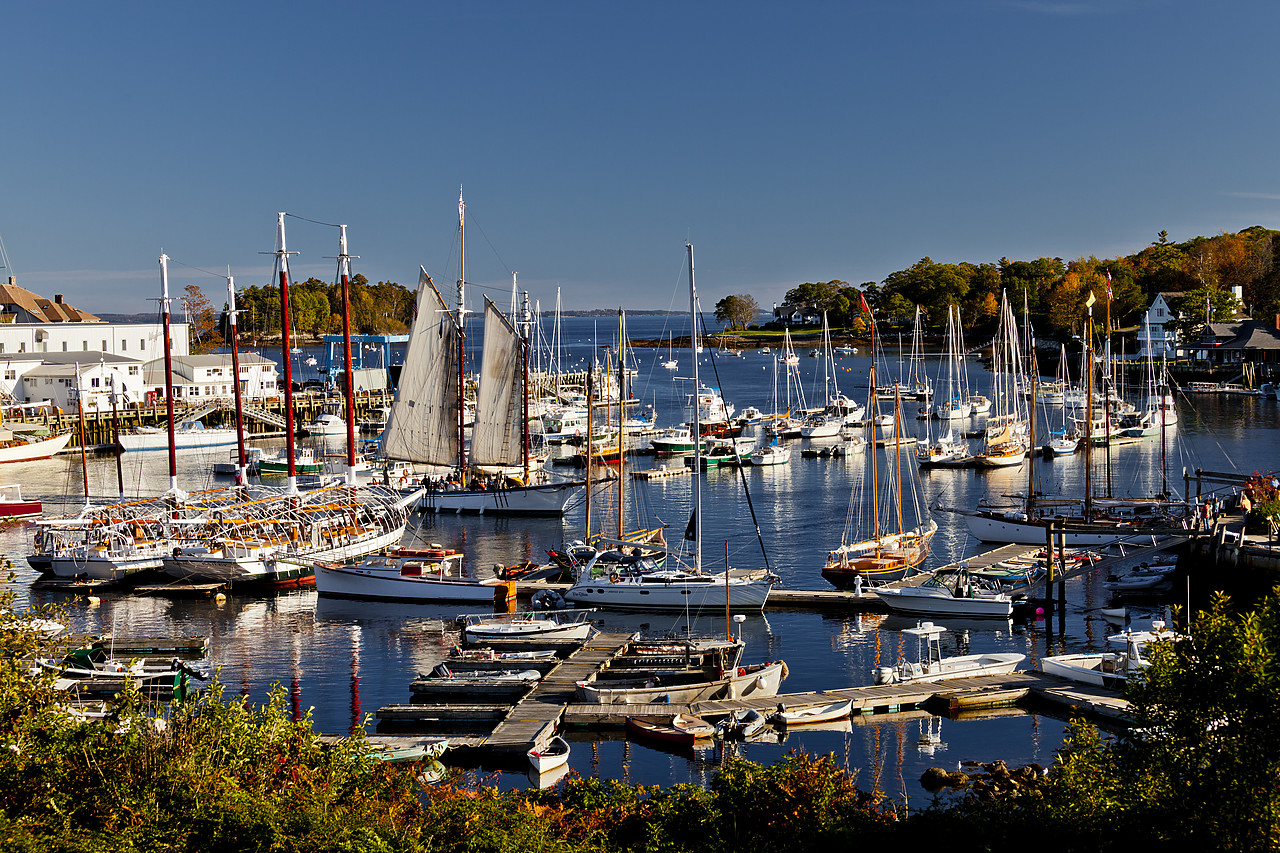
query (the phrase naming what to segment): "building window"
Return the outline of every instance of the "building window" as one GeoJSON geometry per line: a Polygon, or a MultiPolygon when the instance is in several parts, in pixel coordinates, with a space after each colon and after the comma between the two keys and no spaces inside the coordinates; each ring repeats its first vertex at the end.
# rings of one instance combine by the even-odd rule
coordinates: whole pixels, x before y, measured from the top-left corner
{"type": "Polygon", "coordinates": [[[103,340],[101,350],[102,352],[106,352],[108,348],[108,342],[105,340],[103,340]]]}
{"type": "Polygon", "coordinates": [[[68,351],[68,342],[64,341],[62,344],[62,351],[64,352],[68,351]]]}
{"type": "Polygon", "coordinates": [[[139,349],[143,351],[145,351],[145,339],[141,339],[140,341],[140,345],[139,349]]]}
{"type": "Polygon", "coordinates": [[[20,346],[19,352],[24,353],[26,352],[26,347],[25,342],[20,342],[19,346],[20,346]]]}
{"type": "Polygon", "coordinates": [[[139,368],[136,366],[129,366],[128,371],[128,375],[133,376],[137,376],[139,372],[139,368]]]}
{"type": "Polygon", "coordinates": [[[127,339],[121,339],[121,352],[127,351],[127,339]]]}
{"type": "Polygon", "coordinates": [[[16,380],[16,370],[6,370],[4,379],[9,380],[16,380]]]}
{"type": "Polygon", "coordinates": [[[92,377],[91,380],[91,387],[97,388],[100,387],[100,377],[92,377]]]}
{"type": "Polygon", "coordinates": [[[86,340],[87,341],[82,341],[82,351],[88,351],[88,341],[86,340]]]}

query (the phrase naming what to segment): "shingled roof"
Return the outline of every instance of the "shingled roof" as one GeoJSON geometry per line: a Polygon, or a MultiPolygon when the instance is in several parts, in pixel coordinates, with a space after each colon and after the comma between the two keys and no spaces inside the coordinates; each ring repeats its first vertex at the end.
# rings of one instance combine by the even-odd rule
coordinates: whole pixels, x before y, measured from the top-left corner
{"type": "Polygon", "coordinates": [[[14,277],[10,276],[7,284],[0,285],[0,322],[45,323],[80,322],[102,322],[99,317],[80,310],[62,301],[61,295],[56,295],[52,301],[42,296],[17,285],[14,277]]]}

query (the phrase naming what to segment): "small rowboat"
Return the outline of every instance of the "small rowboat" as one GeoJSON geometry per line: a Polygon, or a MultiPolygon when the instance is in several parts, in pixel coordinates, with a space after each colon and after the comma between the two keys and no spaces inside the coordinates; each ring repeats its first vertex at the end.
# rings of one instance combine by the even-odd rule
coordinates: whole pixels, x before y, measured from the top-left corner
{"type": "Polygon", "coordinates": [[[851,700],[844,700],[821,706],[813,706],[795,709],[788,709],[785,705],[780,703],[774,713],[767,718],[768,722],[773,725],[790,727],[811,724],[824,723],[849,717],[851,712],[851,700]]]}
{"type": "Polygon", "coordinates": [[[550,771],[567,763],[570,752],[569,744],[561,736],[557,735],[542,750],[532,749],[528,751],[527,756],[533,768],[540,774],[550,771]]]}
{"type": "Polygon", "coordinates": [[[699,738],[711,738],[715,732],[715,727],[704,719],[688,714],[677,714],[668,716],[639,716],[627,717],[626,728],[628,732],[642,738],[682,745],[693,745],[699,738]]]}

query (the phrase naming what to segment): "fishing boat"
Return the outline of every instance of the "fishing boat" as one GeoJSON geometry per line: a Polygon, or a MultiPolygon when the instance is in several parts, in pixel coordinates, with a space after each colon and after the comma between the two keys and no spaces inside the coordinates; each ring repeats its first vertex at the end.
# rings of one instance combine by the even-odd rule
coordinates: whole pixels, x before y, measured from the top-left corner
{"type": "MultiPolygon", "coordinates": [[[[319,474],[324,472],[324,460],[316,456],[314,448],[310,447],[302,447],[297,449],[292,459],[292,470],[300,474],[319,474]]],[[[260,476],[283,476],[289,474],[291,469],[289,455],[276,453],[271,455],[262,455],[257,462],[257,469],[260,476]]]]}
{"type": "Polygon", "coordinates": [[[957,678],[1012,673],[1025,659],[1026,655],[1014,653],[996,653],[974,654],[943,657],[939,640],[946,629],[931,622],[919,622],[916,627],[903,630],[903,634],[916,637],[917,643],[916,661],[900,658],[894,665],[877,667],[873,672],[874,682],[878,685],[913,682],[933,682],[957,678]]]}
{"type": "Polygon", "coordinates": [[[1078,653],[1047,656],[1041,659],[1041,670],[1046,674],[1088,685],[1114,689],[1123,688],[1128,679],[1140,673],[1150,665],[1136,640],[1129,636],[1125,641],[1125,652],[1078,653]]]}
{"type": "Polygon", "coordinates": [[[496,590],[502,589],[502,582],[496,578],[479,578],[469,575],[462,566],[463,555],[448,549],[395,549],[369,554],[353,564],[313,560],[308,561],[314,571],[317,591],[320,595],[350,598],[415,602],[462,601],[473,602],[493,602],[496,590]]]}
{"type": "MultiPolygon", "coordinates": [[[[937,527],[923,502],[917,466],[903,464],[901,417],[893,428],[894,440],[878,450],[874,445],[874,436],[869,436],[868,475],[855,481],[850,493],[849,505],[840,545],[829,552],[821,575],[839,589],[849,589],[860,583],[876,583],[904,578],[926,559],[937,527]],[[886,478],[882,485],[880,468],[882,451],[886,478]],[[866,484],[870,484],[870,495],[866,494],[866,484]]],[[[876,378],[875,318],[871,314],[872,354],[869,382],[869,409],[874,411],[877,399],[876,378]]],[[[894,412],[901,411],[900,394],[895,389],[894,412]]],[[[863,299],[863,312],[871,313],[863,299]]]]}
{"type": "Polygon", "coordinates": [[[967,572],[957,573],[954,583],[941,576],[933,576],[920,585],[897,588],[872,588],[872,592],[893,612],[930,616],[949,616],[983,618],[1010,618],[1014,601],[1009,595],[994,589],[969,576],[967,572]]]}
{"type": "MultiPolygon", "coordinates": [[[[708,438],[702,442],[701,451],[696,458],[703,470],[727,466],[735,466],[749,461],[755,446],[755,439],[747,437],[733,437],[729,438],[708,438]]],[[[686,463],[692,466],[693,458],[686,458],[686,463]]]]}
{"type": "MultiPolygon", "coordinates": [[[[652,555],[646,555],[624,563],[608,558],[609,551],[598,549],[578,570],[573,584],[565,594],[567,600],[584,607],[694,612],[704,608],[732,607],[760,612],[777,577],[766,565],[763,569],[734,571],[727,567],[717,575],[704,572],[702,565],[701,477],[695,477],[693,487],[693,512],[685,538],[693,543],[691,558],[676,566],[671,549],[663,543],[646,546],[651,553],[661,552],[667,555],[667,562],[660,568],[652,555]]],[[[694,330],[692,344],[697,345],[697,295],[694,280],[693,247],[687,244],[689,270],[690,312],[694,330]]],[[[701,420],[702,406],[694,405],[690,429],[694,436],[703,435],[701,420]]],[[[701,468],[699,443],[692,461],[695,472],[701,468]]],[[[692,379],[699,388],[698,366],[695,358],[692,379]]],[[[591,499],[589,490],[586,505],[588,509],[587,522],[589,536],[591,499]]]]}
{"type": "Polygon", "coordinates": [[[671,715],[654,715],[628,716],[625,723],[627,732],[639,738],[686,746],[690,746],[701,739],[710,739],[715,733],[715,726],[704,719],[691,714],[678,713],[671,715]]]}
{"type": "MultiPolygon", "coordinates": [[[[465,381],[463,354],[465,303],[465,253],[463,249],[456,308],[450,310],[426,271],[421,267],[415,314],[396,396],[383,437],[383,453],[387,459],[425,464],[438,473],[427,482],[421,506],[422,511],[541,516],[562,516],[571,500],[582,493],[583,482],[554,476],[529,462],[528,341],[490,300],[486,300],[482,365],[468,460],[464,439],[465,381]],[[506,470],[517,467],[519,475],[475,476],[473,466],[489,466],[506,470]]],[[[460,193],[459,206],[459,232],[465,248],[465,215],[460,193]]],[[[527,306],[523,326],[530,326],[527,306]]]]}
{"type": "Polygon", "coordinates": [[[544,747],[531,749],[527,753],[527,757],[534,770],[539,774],[546,773],[567,764],[570,754],[570,746],[562,736],[556,735],[544,747]]]}

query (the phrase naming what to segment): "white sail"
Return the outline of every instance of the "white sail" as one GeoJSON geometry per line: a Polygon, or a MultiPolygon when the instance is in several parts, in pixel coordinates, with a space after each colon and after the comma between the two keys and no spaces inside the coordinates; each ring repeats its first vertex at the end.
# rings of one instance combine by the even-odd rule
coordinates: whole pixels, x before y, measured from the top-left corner
{"type": "Polygon", "coordinates": [[[415,316],[397,392],[385,429],[384,452],[388,458],[444,466],[456,466],[459,454],[458,433],[458,328],[452,315],[427,273],[421,269],[415,316]]]}
{"type": "Polygon", "coordinates": [[[506,466],[522,464],[524,452],[522,426],[524,420],[522,378],[523,342],[516,330],[493,302],[486,297],[483,355],[476,405],[471,447],[471,464],[477,466],[506,466]]]}

